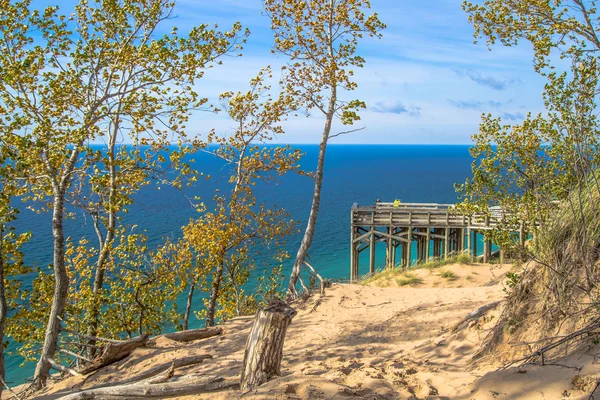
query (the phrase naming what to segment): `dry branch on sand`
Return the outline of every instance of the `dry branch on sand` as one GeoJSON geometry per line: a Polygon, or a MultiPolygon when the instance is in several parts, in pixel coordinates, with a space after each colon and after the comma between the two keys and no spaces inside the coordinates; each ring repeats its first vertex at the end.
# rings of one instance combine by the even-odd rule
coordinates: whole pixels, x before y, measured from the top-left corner
{"type": "Polygon", "coordinates": [[[71,394],[60,398],[66,400],[100,399],[104,400],[120,398],[125,398],[129,399],[138,398],[164,398],[178,396],[183,396],[197,394],[204,392],[223,389],[237,385],[226,381],[221,377],[215,376],[195,376],[191,375],[185,376],[175,381],[170,381],[173,376],[175,367],[173,363],[169,368],[152,377],[146,379],[132,384],[120,384],[113,386],[98,388],[94,388],[71,394]]]}
{"type": "Polygon", "coordinates": [[[78,371],[81,374],[88,374],[100,368],[118,361],[128,356],[136,349],[145,345],[148,340],[148,335],[143,335],[124,341],[107,343],[100,356],[96,358],[88,365],[78,371]]]}
{"type": "Polygon", "coordinates": [[[453,326],[452,331],[456,331],[465,323],[472,320],[477,319],[484,315],[484,314],[490,310],[495,309],[498,305],[502,303],[502,301],[497,301],[490,303],[480,307],[476,310],[470,313],[463,319],[459,322],[453,326]]]}
{"type": "Polygon", "coordinates": [[[215,336],[221,335],[223,333],[223,329],[220,327],[209,327],[207,328],[202,328],[198,329],[188,330],[164,334],[156,337],[164,337],[173,340],[181,342],[185,342],[203,339],[209,338],[215,336]]]}

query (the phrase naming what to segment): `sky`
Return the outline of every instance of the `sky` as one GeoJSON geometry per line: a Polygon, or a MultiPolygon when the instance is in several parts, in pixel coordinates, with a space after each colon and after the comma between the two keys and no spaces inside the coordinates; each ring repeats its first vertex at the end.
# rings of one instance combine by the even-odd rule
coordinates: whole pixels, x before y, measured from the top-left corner
{"type": "MultiPolygon", "coordinates": [[[[473,29],[461,7],[462,0],[371,0],[371,8],[387,26],[381,39],[367,38],[360,43],[358,53],[366,59],[365,67],[356,71],[357,90],[344,95],[346,100],[361,98],[367,105],[355,127],[363,130],[331,139],[333,143],[411,144],[469,144],[471,135],[477,132],[482,113],[491,113],[509,124],[521,122],[528,112],[536,113],[543,112],[542,90],[545,80],[533,71],[533,53],[528,43],[513,47],[495,46],[489,50],[484,41],[474,44],[473,29]]],[[[214,101],[222,91],[246,91],[250,79],[263,67],[270,65],[276,73],[287,61],[285,57],[271,54],[272,38],[269,19],[262,14],[262,0],[177,0],[174,19],[166,22],[165,31],[175,24],[182,31],[202,23],[218,24],[221,29],[228,29],[237,20],[252,32],[240,58],[226,57],[221,65],[209,70],[197,86],[198,93],[214,101]]],[[[290,119],[284,125],[285,133],[274,140],[279,143],[319,143],[323,125],[323,118],[314,114],[311,118],[300,117],[290,119]]],[[[226,116],[200,112],[192,117],[188,127],[202,134],[213,128],[225,134],[234,130],[234,125],[226,116]]],[[[60,0],[60,6],[65,12],[74,5],[75,0],[60,0]]],[[[57,4],[57,0],[32,0],[33,5],[57,4]]],[[[332,133],[348,129],[337,123],[332,133]]]]}

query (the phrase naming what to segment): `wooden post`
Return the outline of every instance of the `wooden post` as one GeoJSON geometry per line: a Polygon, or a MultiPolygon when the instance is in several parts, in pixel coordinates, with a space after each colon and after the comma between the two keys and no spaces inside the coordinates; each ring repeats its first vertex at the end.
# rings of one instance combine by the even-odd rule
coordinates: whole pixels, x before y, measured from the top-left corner
{"type": "Polygon", "coordinates": [[[425,252],[425,262],[427,262],[429,260],[430,256],[430,249],[431,233],[431,229],[429,226],[427,229],[426,241],[425,252]]]}
{"type": "Polygon", "coordinates": [[[257,312],[253,325],[247,340],[240,381],[240,390],[246,390],[251,389],[264,383],[273,377],[281,375],[281,362],[283,355],[283,347],[287,329],[297,312],[279,298],[273,298],[265,309],[257,312]]]}
{"type": "Polygon", "coordinates": [[[444,259],[448,259],[449,251],[449,229],[447,226],[445,229],[444,252],[444,259]]]}
{"type": "Polygon", "coordinates": [[[351,230],[350,251],[350,283],[355,282],[357,278],[354,274],[355,254],[354,233],[355,228],[354,225],[354,215],[353,217],[354,212],[352,209],[351,214],[351,225],[350,223],[351,230]]]}
{"type": "Polygon", "coordinates": [[[471,229],[469,228],[467,228],[467,252],[469,256],[469,257],[473,258],[472,248],[471,233],[471,229]]]}
{"type": "MultiPolygon", "coordinates": [[[[416,239],[416,246],[417,260],[417,264],[421,263],[422,261],[422,254],[423,248],[421,239],[422,239],[420,235],[418,235],[416,239]]],[[[417,229],[417,232],[419,232],[419,228],[415,228],[417,229]]]]}
{"type": "Polygon", "coordinates": [[[484,239],[484,244],[483,261],[484,263],[488,263],[490,262],[491,252],[491,240],[487,239],[484,239]]]}
{"type": "Polygon", "coordinates": [[[407,269],[411,267],[411,261],[412,241],[412,227],[409,227],[408,230],[408,236],[407,234],[408,243],[406,243],[407,247],[407,253],[406,251],[407,257],[406,267],[407,269]]]}
{"type": "MultiPolygon", "coordinates": [[[[392,261],[392,251],[393,253],[392,244],[392,239],[388,236],[387,241],[387,246],[385,252],[386,255],[385,260],[385,269],[389,269],[393,268],[392,261]]],[[[391,226],[389,227],[388,228],[388,235],[390,235],[392,235],[393,231],[391,226]]]]}
{"type": "Polygon", "coordinates": [[[477,257],[477,239],[478,233],[477,231],[473,231],[473,252],[472,257],[475,258],[477,257]]]}
{"type": "Polygon", "coordinates": [[[374,274],[375,270],[375,237],[374,226],[371,227],[370,244],[370,266],[369,271],[371,276],[374,274]]]}

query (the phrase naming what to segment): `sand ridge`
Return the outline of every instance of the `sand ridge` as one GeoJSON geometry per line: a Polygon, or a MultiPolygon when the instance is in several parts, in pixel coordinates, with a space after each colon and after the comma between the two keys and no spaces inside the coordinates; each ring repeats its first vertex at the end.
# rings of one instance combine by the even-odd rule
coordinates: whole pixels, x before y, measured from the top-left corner
{"type": "MultiPolygon", "coordinates": [[[[284,349],[282,376],[246,393],[233,390],[185,397],[191,399],[340,399],[354,398],[375,399],[536,399],[587,398],[600,374],[600,366],[591,351],[573,355],[561,365],[516,367],[497,372],[498,364],[490,363],[473,365],[472,358],[500,312],[498,308],[463,324],[455,332],[454,327],[470,313],[482,306],[494,302],[501,302],[506,295],[503,289],[503,276],[511,267],[504,265],[451,265],[442,268],[456,275],[453,279],[441,278],[438,270],[414,270],[422,279],[418,285],[398,287],[377,287],[377,283],[366,285],[335,284],[322,296],[315,296],[306,301],[293,304],[298,313],[289,329],[284,349]]],[[[59,398],[59,394],[125,379],[153,366],[187,355],[211,354],[213,358],[198,365],[178,369],[175,375],[196,374],[217,374],[235,383],[239,378],[245,343],[253,317],[236,318],[224,324],[225,333],[221,336],[184,344],[161,338],[123,360],[83,379],[79,377],[69,378],[49,388],[45,399],[59,398]]]]}

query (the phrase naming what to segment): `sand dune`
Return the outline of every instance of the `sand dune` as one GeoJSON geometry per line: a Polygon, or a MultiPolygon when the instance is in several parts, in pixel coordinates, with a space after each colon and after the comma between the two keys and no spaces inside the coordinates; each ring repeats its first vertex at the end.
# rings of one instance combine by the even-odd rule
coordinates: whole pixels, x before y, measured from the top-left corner
{"type": "MultiPolygon", "coordinates": [[[[471,265],[453,265],[442,268],[455,274],[451,279],[441,277],[439,270],[416,270],[420,283],[411,287],[376,287],[383,282],[374,282],[367,286],[339,284],[332,286],[323,297],[316,296],[303,303],[294,304],[299,312],[290,327],[285,344],[281,378],[275,379],[248,393],[231,390],[202,395],[185,397],[191,399],[345,399],[349,398],[382,399],[568,399],[587,398],[596,385],[596,376],[600,376],[600,366],[593,349],[576,353],[554,365],[517,367],[499,371],[500,364],[488,357],[486,363],[473,365],[472,358],[499,313],[498,308],[455,328],[468,314],[489,303],[501,301],[506,295],[501,284],[509,266],[471,265]]],[[[199,365],[177,370],[176,375],[192,373],[217,374],[235,383],[239,378],[245,342],[253,317],[243,317],[224,324],[225,335],[183,345],[164,338],[157,339],[150,347],[138,350],[128,358],[85,378],[69,378],[49,388],[45,399],[57,398],[63,393],[121,380],[147,369],[186,355],[209,354],[214,357],[199,365]]]]}

